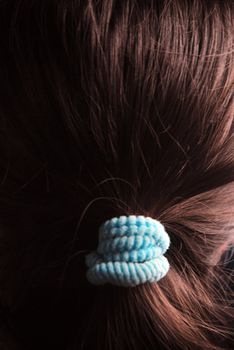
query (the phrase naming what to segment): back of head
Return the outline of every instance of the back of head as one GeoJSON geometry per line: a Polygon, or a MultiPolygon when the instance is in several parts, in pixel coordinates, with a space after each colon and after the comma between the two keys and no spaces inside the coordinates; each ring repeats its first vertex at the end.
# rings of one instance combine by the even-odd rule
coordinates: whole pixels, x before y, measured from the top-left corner
{"type": "Polygon", "coordinates": [[[116,350],[185,349],[212,350],[231,349],[233,340],[230,274],[222,269],[222,253],[233,240],[234,194],[233,85],[234,81],[233,48],[234,7],[232,1],[177,0],[173,1],[120,1],[114,0],[32,1],[2,0],[0,4],[0,67],[1,83],[0,106],[1,121],[0,158],[1,181],[0,212],[0,299],[2,307],[2,341],[7,349],[107,349],[116,350]],[[107,219],[121,215],[143,215],[155,218],[163,223],[171,239],[170,249],[166,253],[170,266],[169,273],[157,283],[147,283],[131,288],[109,285],[93,286],[86,279],[85,255],[97,247],[99,226],[107,219]]]}

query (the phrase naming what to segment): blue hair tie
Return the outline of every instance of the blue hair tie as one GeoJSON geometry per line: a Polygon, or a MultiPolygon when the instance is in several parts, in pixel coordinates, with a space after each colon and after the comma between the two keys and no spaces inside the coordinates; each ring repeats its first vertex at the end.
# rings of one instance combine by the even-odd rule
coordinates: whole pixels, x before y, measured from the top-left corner
{"type": "Polygon", "coordinates": [[[147,282],[154,282],[159,280],[167,274],[170,266],[167,258],[163,255],[169,247],[170,243],[170,238],[163,225],[157,220],[150,217],[130,215],[126,216],[115,217],[104,222],[99,229],[99,243],[96,251],[89,253],[85,258],[86,265],[88,266],[87,275],[86,275],[89,282],[96,285],[108,283],[121,286],[135,286],[147,282]]]}

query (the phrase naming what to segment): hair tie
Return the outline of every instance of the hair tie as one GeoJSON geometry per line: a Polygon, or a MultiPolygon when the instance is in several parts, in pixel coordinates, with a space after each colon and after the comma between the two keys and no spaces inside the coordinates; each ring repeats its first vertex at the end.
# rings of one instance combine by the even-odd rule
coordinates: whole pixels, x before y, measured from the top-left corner
{"type": "Polygon", "coordinates": [[[163,225],[157,220],[150,217],[130,215],[126,216],[115,217],[104,222],[99,229],[99,242],[97,250],[86,255],[85,260],[86,264],[89,268],[86,275],[89,282],[96,285],[108,283],[121,286],[135,286],[147,282],[153,282],[158,281],[166,275],[170,266],[167,258],[163,255],[169,247],[170,243],[170,238],[163,225]]]}

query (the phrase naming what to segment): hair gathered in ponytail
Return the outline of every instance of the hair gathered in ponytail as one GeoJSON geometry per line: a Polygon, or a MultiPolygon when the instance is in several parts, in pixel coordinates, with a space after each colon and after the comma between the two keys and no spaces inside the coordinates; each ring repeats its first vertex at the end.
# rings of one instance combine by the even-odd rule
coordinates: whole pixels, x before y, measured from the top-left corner
{"type": "Polygon", "coordinates": [[[173,1],[89,0],[29,1],[9,0],[0,2],[0,72],[1,76],[0,115],[1,130],[0,151],[1,194],[0,199],[0,284],[1,324],[0,341],[5,349],[118,350],[148,350],[152,349],[185,350],[232,350],[234,341],[233,322],[233,271],[224,268],[223,254],[234,242],[234,122],[234,100],[233,91],[234,79],[233,50],[234,6],[232,1],[177,0],[173,1]],[[113,285],[108,283],[92,285],[87,279],[87,265],[92,269],[98,260],[87,261],[85,257],[98,249],[99,227],[108,219],[122,216],[152,217],[163,225],[170,239],[170,247],[165,254],[170,266],[164,277],[153,282],[148,280],[132,286],[113,285]]]}

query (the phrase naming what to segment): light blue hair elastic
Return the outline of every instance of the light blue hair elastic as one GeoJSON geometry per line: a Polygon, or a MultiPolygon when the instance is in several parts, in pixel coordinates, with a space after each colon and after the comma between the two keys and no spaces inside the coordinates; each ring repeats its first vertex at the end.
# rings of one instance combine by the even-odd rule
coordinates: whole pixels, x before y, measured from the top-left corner
{"type": "Polygon", "coordinates": [[[134,286],[148,282],[153,282],[158,281],[166,275],[170,266],[167,258],[163,255],[169,247],[170,243],[170,238],[163,225],[157,220],[150,217],[130,215],[126,216],[115,217],[104,222],[99,229],[99,243],[97,249],[86,255],[85,261],[88,268],[86,276],[89,282],[95,285],[108,283],[121,286],[134,286]]]}

